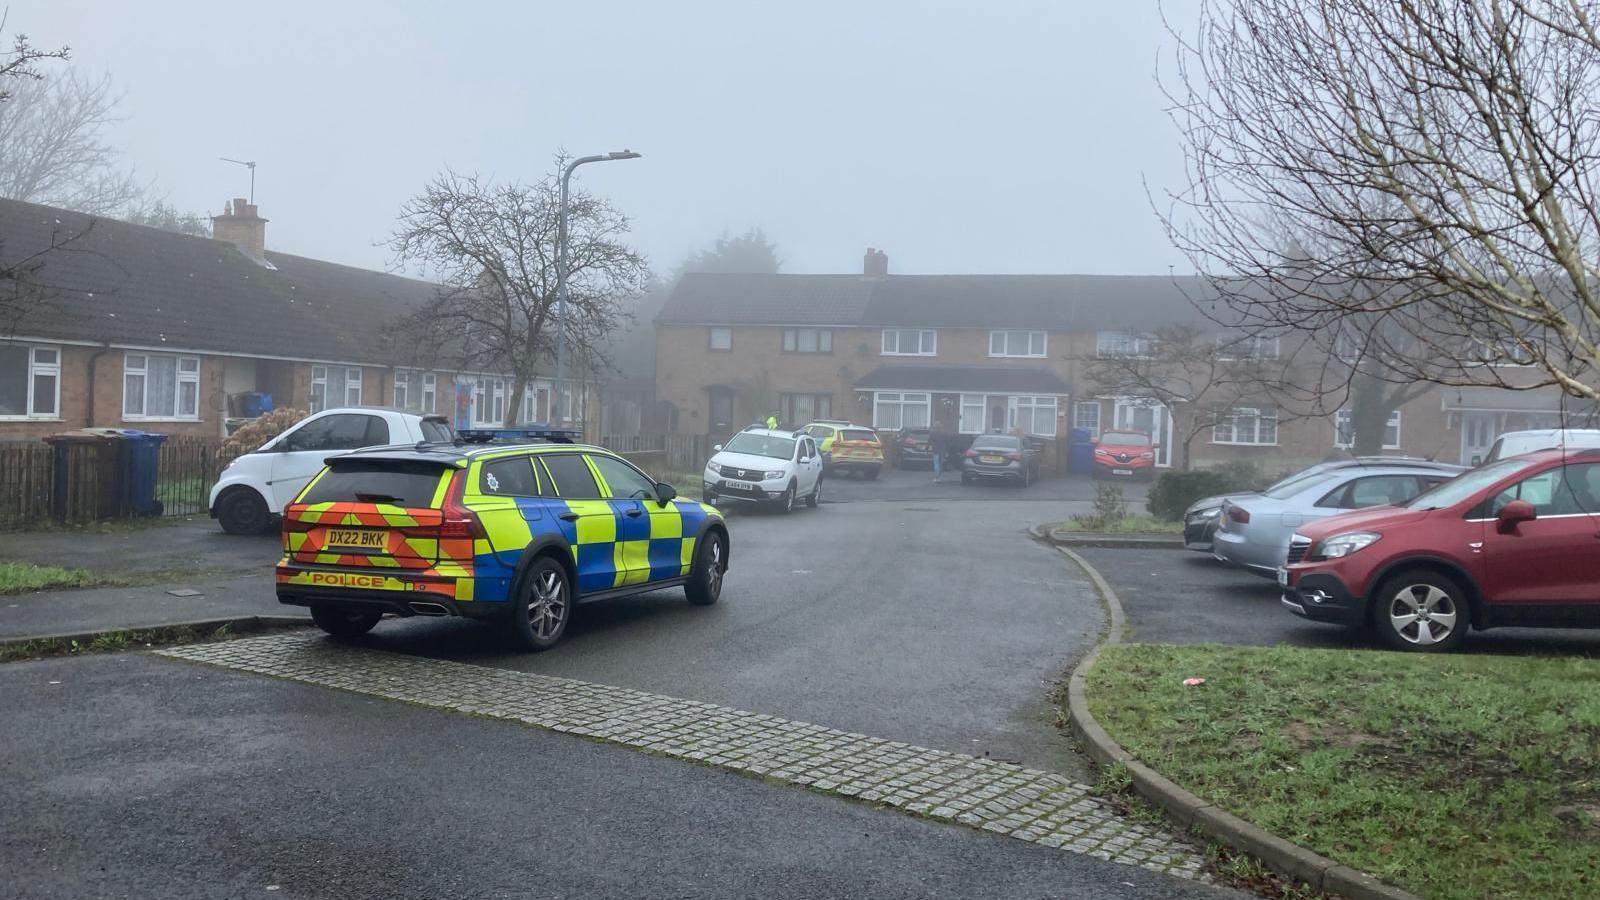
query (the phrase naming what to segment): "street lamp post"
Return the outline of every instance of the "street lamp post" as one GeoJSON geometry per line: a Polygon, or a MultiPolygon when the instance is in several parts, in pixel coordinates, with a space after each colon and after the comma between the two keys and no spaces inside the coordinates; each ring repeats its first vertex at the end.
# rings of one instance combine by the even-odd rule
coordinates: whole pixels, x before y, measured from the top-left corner
{"type": "MultiPolygon", "coordinates": [[[[570,180],[576,168],[583,165],[597,162],[640,158],[641,154],[630,150],[624,150],[601,155],[584,156],[571,160],[564,169],[560,185],[556,257],[557,329],[556,366],[557,400],[558,408],[564,405],[561,400],[562,392],[570,389],[564,383],[566,375],[567,309],[568,208],[570,180]]],[[[563,413],[561,422],[565,424],[566,417],[563,413]]]]}

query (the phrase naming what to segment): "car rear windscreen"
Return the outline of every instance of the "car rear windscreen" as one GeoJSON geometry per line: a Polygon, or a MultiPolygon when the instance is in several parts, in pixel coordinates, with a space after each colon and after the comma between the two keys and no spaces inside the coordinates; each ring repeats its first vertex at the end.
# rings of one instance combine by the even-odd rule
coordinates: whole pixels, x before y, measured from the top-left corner
{"type": "Polygon", "coordinates": [[[420,424],[420,430],[424,441],[445,443],[452,442],[454,436],[449,425],[444,421],[433,419],[423,419],[420,424]]]}
{"type": "Polygon", "coordinates": [[[431,508],[445,467],[431,463],[403,461],[362,460],[337,463],[318,479],[297,502],[304,504],[343,502],[382,503],[413,508],[431,508]]]}
{"type": "Polygon", "coordinates": [[[975,450],[989,449],[1014,451],[1020,448],[1020,439],[1010,436],[991,436],[979,437],[973,441],[971,448],[975,450]]]}
{"type": "Polygon", "coordinates": [[[877,439],[876,434],[870,431],[854,429],[845,429],[840,432],[838,439],[848,441],[862,441],[876,443],[877,439]]]}

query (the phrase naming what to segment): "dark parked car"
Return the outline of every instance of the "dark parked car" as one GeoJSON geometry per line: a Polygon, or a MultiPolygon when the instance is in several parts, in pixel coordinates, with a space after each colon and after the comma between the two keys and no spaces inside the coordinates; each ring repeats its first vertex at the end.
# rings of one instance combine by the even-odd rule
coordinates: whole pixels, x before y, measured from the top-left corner
{"type": "Polygon", "coordinates": [[[1302,527],[1292,536],[1285,565],[1278,572],[1283,606],[1308,619],[1373,629],[1389,645],[1405,651],[1442,651],[1457,645],[1469,627],[1480,630],[1497,626],[1600,627],[1600,530],[1600,450],[1544,450],[1485,464],[1399,505],[1336,515],[1302,527]]]}
{"type": "Polygon", "coordinates": [[[981,480],[1013,480],[1025,486],[1038,479],[1043,451],[1030,440],[1012,435],[979,435],[962,456],[962,480],[965,485],[981,480]]]}

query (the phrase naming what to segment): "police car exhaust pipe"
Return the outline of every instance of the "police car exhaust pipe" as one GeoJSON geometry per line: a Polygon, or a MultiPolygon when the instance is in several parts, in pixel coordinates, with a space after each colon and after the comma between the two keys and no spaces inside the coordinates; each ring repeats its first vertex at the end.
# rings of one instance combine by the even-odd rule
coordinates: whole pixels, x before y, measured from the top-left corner
{"type": "Polygon", "coordinates": [[[414,602],[408,604],[411,611],[417,615],[426,616],[442,617],[449,615],[449,610],[444,606],[440,604],[431,602],[414,602]]]}

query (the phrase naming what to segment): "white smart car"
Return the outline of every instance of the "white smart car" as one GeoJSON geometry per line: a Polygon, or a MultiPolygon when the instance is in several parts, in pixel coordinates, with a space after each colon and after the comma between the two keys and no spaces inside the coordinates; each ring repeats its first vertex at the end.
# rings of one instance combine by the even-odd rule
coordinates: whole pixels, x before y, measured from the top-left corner
{"type": "Polygon", "coordinates": [[[441,416],[426,416],[383,408],[350,407],[324,410],[306,418],[252,452],[244,454],[228,464],[210,493],[209,512],[228,533],[245,534],[264,532],[275,517],[322,468],[328,455],[371,446],[451,441],[455,437],[447,420],[441,416]]]}
{"type": "Polygon", "coordinates": [[[803,433],[751,427],[735,435],[724,445],[718,445],[703,473],[703,500],[714,505],[724,500],[771,504],[788,513],[799,499],[814,509],[819,503],[822,484],[822,460],[814,439],[803,433]]]}

